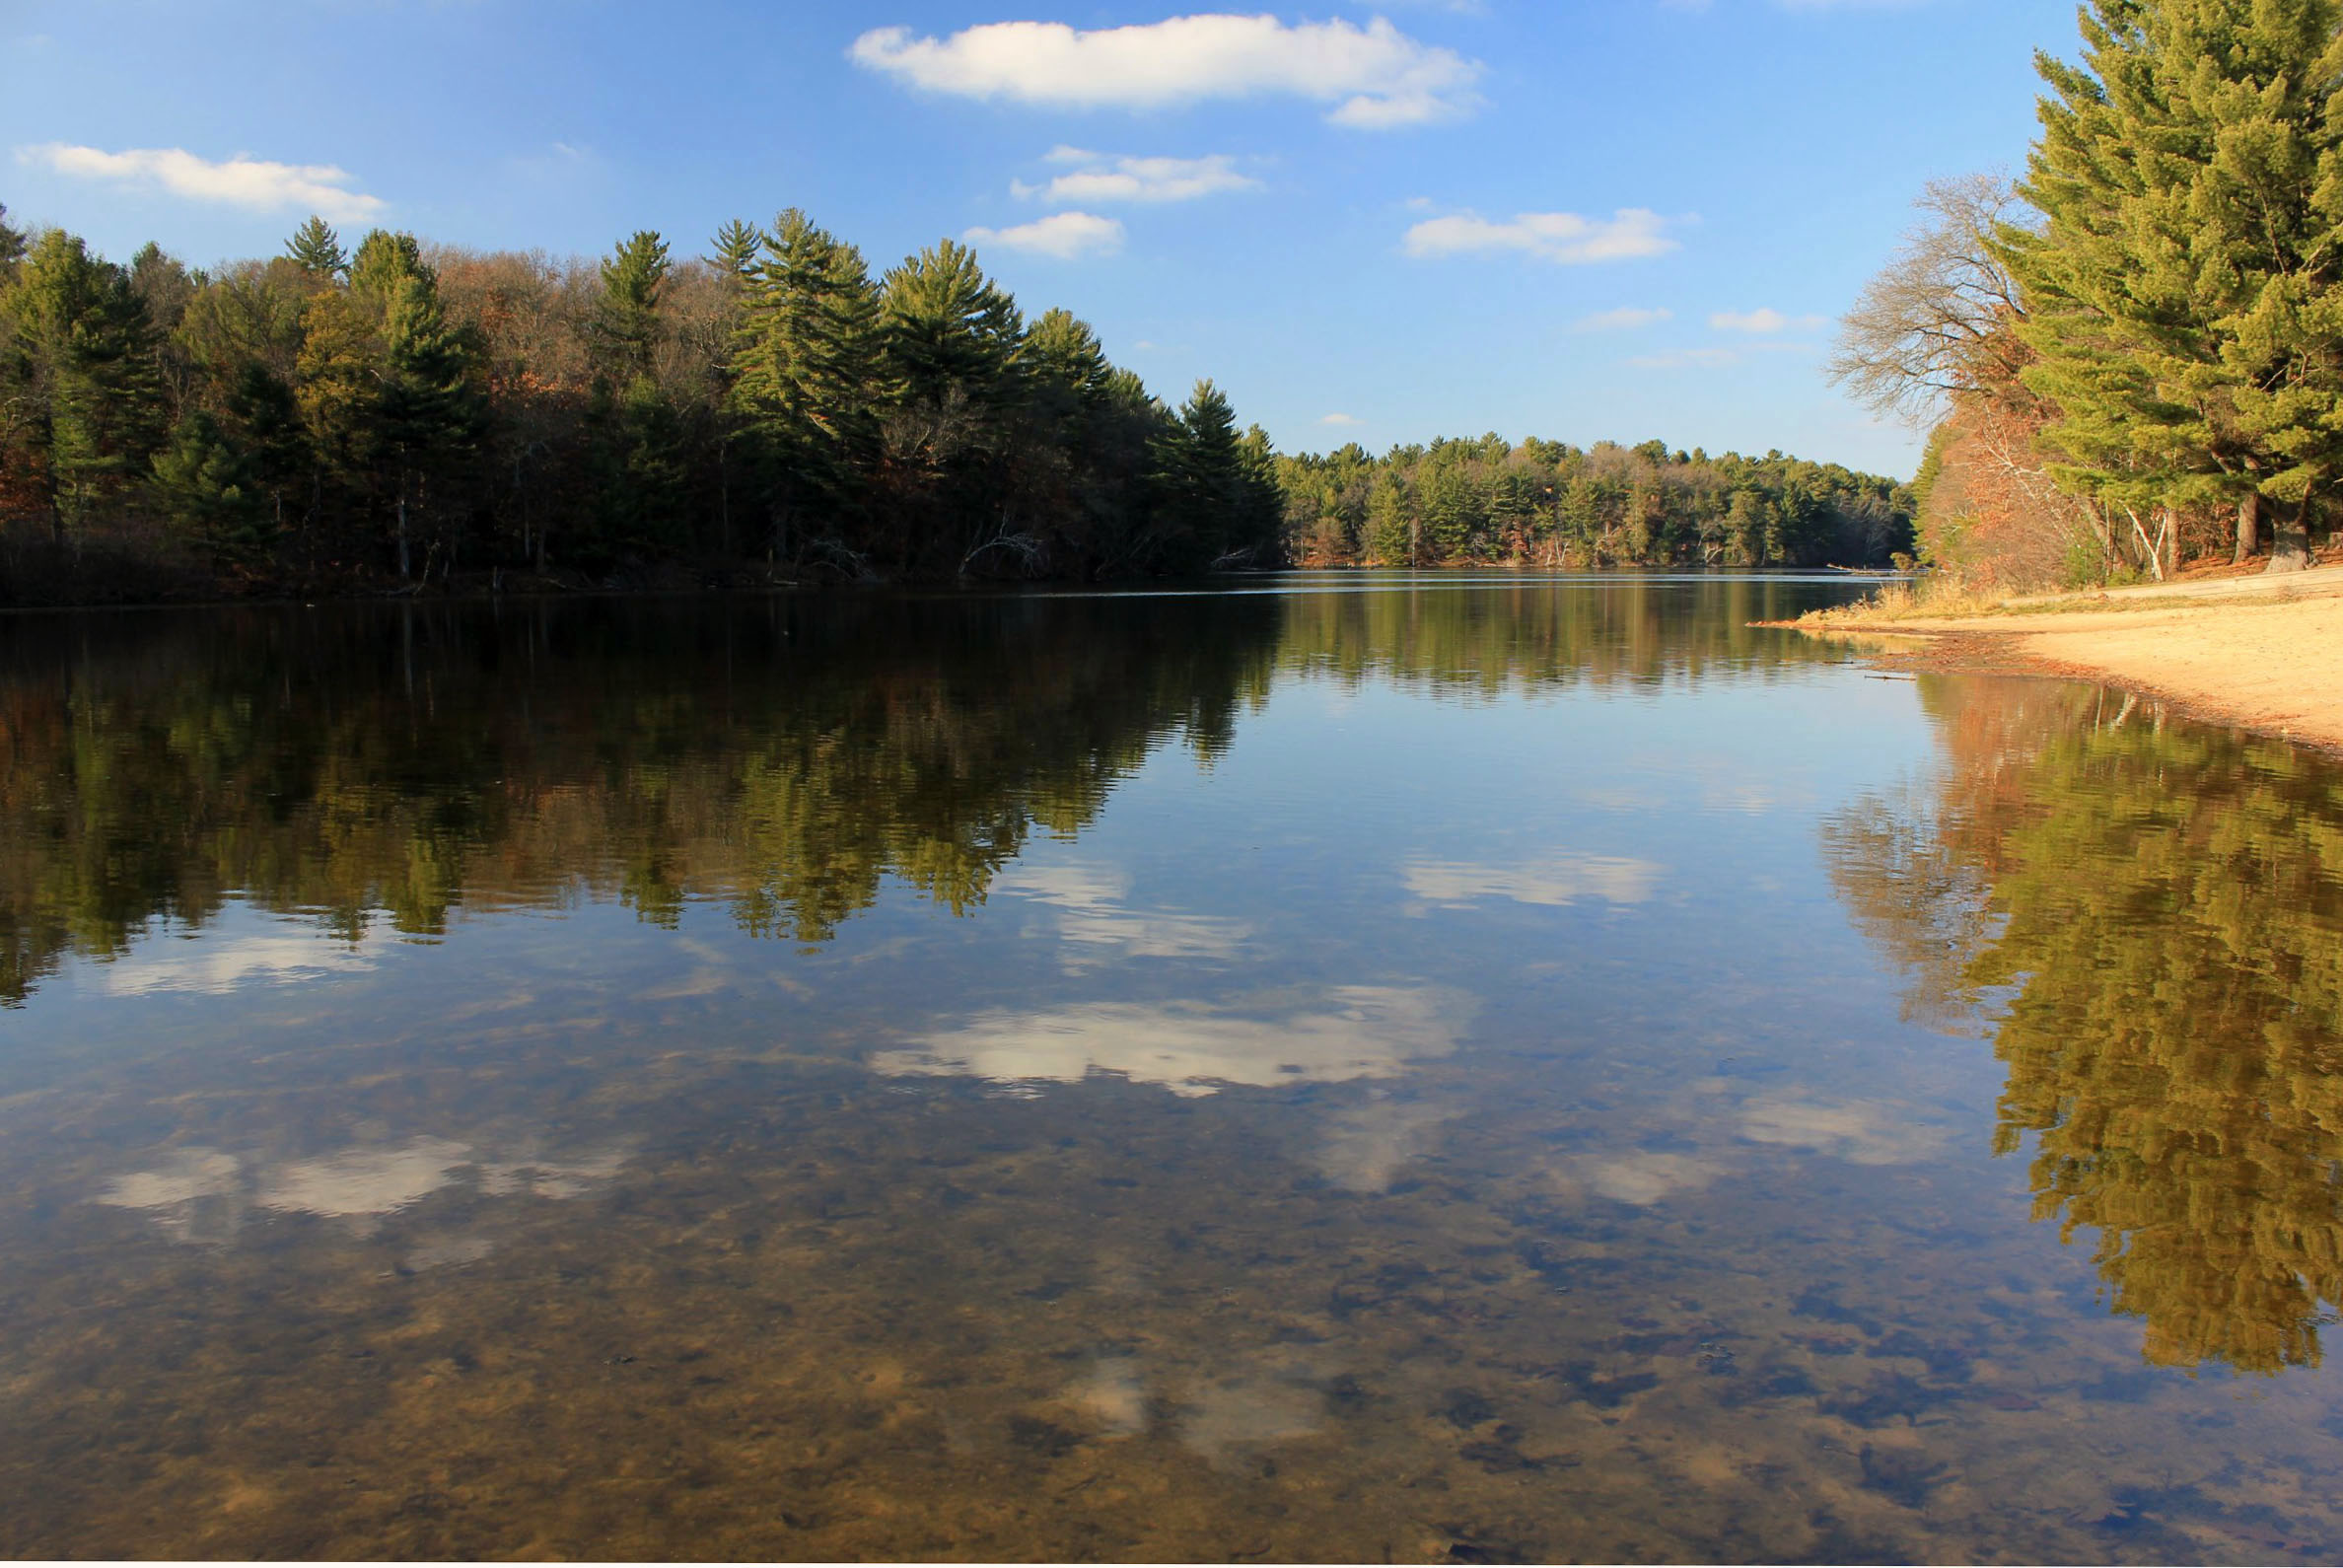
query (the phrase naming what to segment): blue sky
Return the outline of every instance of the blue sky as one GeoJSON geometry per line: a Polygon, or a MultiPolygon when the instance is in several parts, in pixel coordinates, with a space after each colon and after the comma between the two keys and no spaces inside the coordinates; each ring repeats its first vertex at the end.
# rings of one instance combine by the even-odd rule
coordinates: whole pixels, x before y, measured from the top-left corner
{"type": "Polygon", "coordinates": [[[797,205],[862,249],[877,270],[943,236],[967,237],[1030,314],[1062,304],[1096,324],[1113,356],[1173,401],[1209,374],[1288,451],[1481,433],[1783,451],[1908,474],[1918,439],[1846,403],[1818,373],[1832,321],[1893,248],[1926,178],[2022,163],[2033,129],[2033,49],[2074,52],[2072,9],[2017,0],[1617,0],[1580,4],[1449,0],[1223,14],[1167,3],[608,3],[587,0],[0,0],[0,196],[15,218],[65,225],[119,258],[150,237],[194,263],[274,250],[310,206],[324,206],[348,235],[378,223],[463,245],[594,253],[640,226],[695,251],[721,222],[797,205]]]}

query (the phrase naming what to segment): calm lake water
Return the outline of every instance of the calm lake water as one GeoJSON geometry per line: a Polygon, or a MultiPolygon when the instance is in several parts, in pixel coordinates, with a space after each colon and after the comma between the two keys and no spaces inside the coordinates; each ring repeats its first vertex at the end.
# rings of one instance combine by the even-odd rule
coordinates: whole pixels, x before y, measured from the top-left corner
{"type": "Polygon", "coordinates": [[[1215,593],[353,606],[0,618],[0,1551],[16,1555],[2329,1561],[2343,1553],[2343,1406],[2321,1351],[2343,1284],[2343,771],[2308,752],[2180,721],[2088,684],[1872,674],[1840,652],[1745,624],[1848,596],[1844,580],[1481,577],[1314,576],[1215,593]]]}

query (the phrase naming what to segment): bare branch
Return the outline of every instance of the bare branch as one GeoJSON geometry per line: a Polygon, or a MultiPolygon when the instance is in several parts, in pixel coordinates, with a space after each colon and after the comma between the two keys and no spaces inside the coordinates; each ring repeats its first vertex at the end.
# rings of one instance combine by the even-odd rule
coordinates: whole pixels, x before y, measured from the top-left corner
{"type": "Polygon", "coordinates": [[[1840,323],[1837,346],[1824,371],[1862,405],[1925,428],[1941,416],[1948,396],[1975,386],[2004,329],[2024,314],[2017,282],[1994,254],[1991,240],[1997,228],[2024,214],[2011,180],[2001,174],[1979,174],[1931,181],[1915,204],[1923,215],[1885,267],[1870,281],[1840,323]]]}

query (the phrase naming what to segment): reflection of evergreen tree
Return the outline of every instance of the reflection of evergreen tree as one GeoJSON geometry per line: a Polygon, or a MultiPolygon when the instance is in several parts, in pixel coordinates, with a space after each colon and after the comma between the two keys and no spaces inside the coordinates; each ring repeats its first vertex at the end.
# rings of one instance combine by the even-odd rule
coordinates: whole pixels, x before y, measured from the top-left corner
{"type": "Polygon", "coordinates": [[[2319,1302],[2343,1300],[2343,1221],[2336,1183],[2343,1153],[2343,779],[2331,764],[2289,747],[2192,727],[2166,728],[2125,709],[2041,700],[2037,686],[1966,684],[1934,690],[1952,760],[1936,794],[1882,828],[1893,808],[1868,801],[1835,822],[1828,842],[1840,890],[1926,987],[1964,1005],[1995,991],[2010,998],[1995,1021],[1997,1052],[2008,1067],[1996,1149],[2015,1153],[2030,1133],[2037,1216],[2097,1231],[2096,1259],[2116,1310],[2147,1319],[2146,1355],[2157,1364],[2219,1362],[2254,1372],[2317,1363],[2319,1302]],[[1930,943],[1950,943],[1959,965],[1927,962],[1930,943]]]}
{"type": "Polygon", "coordinates": [[[381,909],[404,932],[441,931],[453,908],[557,901],[581,884],[667,921],[691,897],[725,901],[749,929],[816,942],[872,901],[890,874],[957,910],[976,901],[1034,826],[1070,833],[1094,819],[1111,789],[1167,735],[1183,734],[1208,754],[1224,746],[1235,712],[1263,692],[1277,609],[1269,600],[778,604],[711,616],[704,606],[582,605],[530,611],[410,607],[328,616],[251,612],[171,622],[84,663],[68,621],[0,624],[0,1001],[20,998],[64,952],[116,953],[155,917],[200,923],[239,891],[266,908],[308,911],[352,935],[381,909]]]}

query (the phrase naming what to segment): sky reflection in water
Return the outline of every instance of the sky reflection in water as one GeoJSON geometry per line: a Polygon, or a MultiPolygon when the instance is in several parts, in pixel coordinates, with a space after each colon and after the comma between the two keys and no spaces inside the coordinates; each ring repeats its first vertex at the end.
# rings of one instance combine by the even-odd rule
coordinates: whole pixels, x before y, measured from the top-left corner
{"type": "Polygon", "coordinates": [[[2333,1299],[2343,791],[2328,763],[2051,682],[1886,680],[1749,622],[1847,591],[1797,581],[1563,581],[1344,579],[1266,594],[274,611],[0,622],[0,1240],[1,1549],[23,1554],[1172,1557],[2326,1559],[2343,1543],[2321,1329],[2333,1299]]]}

